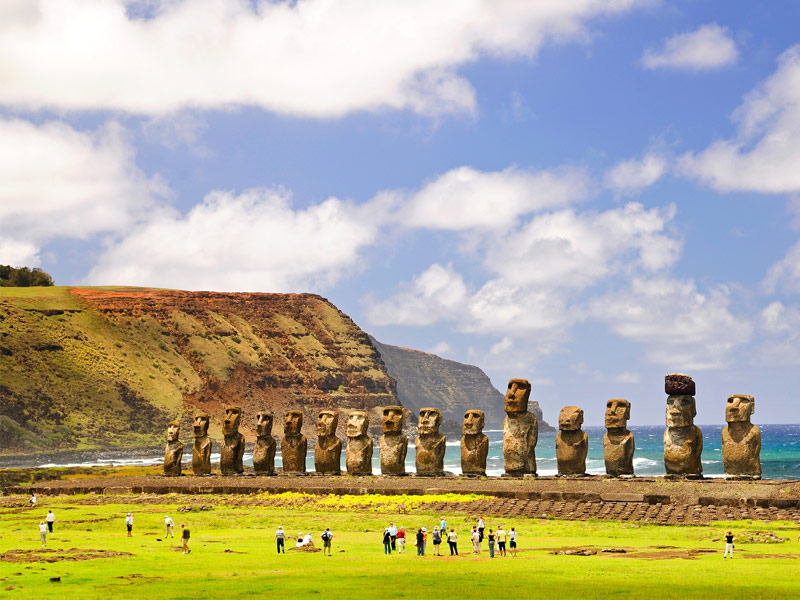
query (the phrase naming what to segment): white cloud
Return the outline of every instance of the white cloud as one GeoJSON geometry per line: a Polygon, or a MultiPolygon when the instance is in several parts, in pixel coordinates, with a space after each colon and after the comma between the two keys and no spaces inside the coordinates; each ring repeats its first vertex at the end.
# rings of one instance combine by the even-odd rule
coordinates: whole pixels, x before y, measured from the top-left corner
{"type": "Polygon", "coordinates": [[[649,49],[644,52],[641,63],[648,69],[666,68],[697,71],[704,71],[717,69],[734,64],[738,57],[738,52],[735,42],[731,39],[727,28],[714,24],[709,24],[690,32],[676,35],[666,40],[662,48],[658,49],[649,49]]]}
{"type": "Polygon", "coordinates": [[[641,375],[639,373],[627,372],[627,371],[621,373],[614,377],[614,381],[618,383],[635,384],[640,383],[641,379],[641,375]]]}
{"type": "Polygon", "coordinates": [[[630,160],[622,161],[613,167],[605,176],[605,186],[619,193],[633,193],[654,184],[665,174],[668,164],[666,158],[658,154],[649,153],[640,160],[630,160]]]}
{"type": "Polygon", "coordinates": [[[764,338],[756,350],[756,356],[760,363],[772,366],[793,366],[800,365],[800,309],[796,306],[787,306],[776,300],[763,309],[759,317],[759,325],[764,338]]]}
{"type": "Polygon", "coordinates": [[[60,122],[50,122],[39,125],[16,119],[0,119],[0,263],[38,265],[40,248],[48,242],[60,238],[88,239],[99,234],[123,230],[147,213],[165,191],[157,178],[149,179],[136,167],[132,151],[119,126],[111,124],[96,132],[80,132],[60,122]]]}
{"type": "Polygon", "coordinates": [[[449,354],[452,350],[450,344],[445,341],[442,341],[437,344],[428,350],[429,353],[441,356],[449,354]]]}
{"type": "Polygon", "coordinates": [[[769,293],[774,292],[778,287],[788,291],[796,293],[800,292],[800,242],[797,242],[790,248],[782,259],[770,267],[764,280],[764,286],[769,293]]]}
{"type": "Polygon", "coordinates": [[[26,109],[86,110],[105,109],[156,115],[187,109],[208,109],[244,105],[255,106],[278,113],[327,118],[363,110],[402,109],[428,115],[474,112],[475,91],[457,69],[482,57],[533,57],[544,43],[587,40],[586,22],[596,16],[622,12],[641,4],[643,0],[575,0],[560,2],[521,2],[513,0],[381,0],[306,0],[299,2],[257,1],[255,8],[247,0],[3,0],[0,11],[0,104],[26,109]]]}
{"type": "Polygon", "coordinates": [[[720,191],[752,191],[764,193],[788,193],[800,191],[800,45],[796,45],[784,52],[779,59],[777,71],[747,96],[735,112],[734,117],[739,124],[738,133],[735,139],[715,141],[702,152],[685,154],[679,162],[682,173],[695,178],[720,191]]]}

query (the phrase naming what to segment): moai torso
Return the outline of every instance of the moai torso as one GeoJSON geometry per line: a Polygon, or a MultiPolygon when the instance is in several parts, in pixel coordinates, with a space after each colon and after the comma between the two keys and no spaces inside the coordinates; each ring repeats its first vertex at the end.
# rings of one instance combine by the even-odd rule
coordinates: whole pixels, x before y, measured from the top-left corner
{"type": "Polygon", "coordinates": [[[241,417],[241,409],[237,407],[226,408],[226,414],[223,424],[223,440],[220,451],[220,467],[223,475],[235,475],[243,473],[243,457],[245,445],[244,436],[238,431],[241,417]]]}
{"type": "Polygon", "coordinates": [[[634,436],[627,428],[627,422],[630,417],[630,403],[623,399],[611,399],[607,403],[605,422],[607,430],[604,436],[604,455],[606,471],[609,475],[616,476],[633,475],[634,471],[633,464],[633,458],[635,449],[634,436]]]}
{"type": "Polygon", "coordinates": [[[586,457],[588,452],[588,436],[581,428],[583,420],[583,411],[579,407],[569,406],[562,409],[559,418],[559,431],[556,437],[556,455],[559,475],[580,475],[585,474],[586,457]]]}
{"type": "Polygon", "coordinates": [[[479,410],[468,410],[465,414],[462,430],[463,435],[461,441],[461,463],[462,473],[466,475],[485,475],[489,444],[487,436],[482,433],[484,425],[484,412],[479,410]]]}
{"type": "Polygon", "coordinates": [[[295,474],[305,474],[306,472],[307,438],[301,433],[303,417],[301,411],[288,411],[286,414],[286,419],[284,427],[284,436],[281,443],[281,450],[284,473],[295,474]]]}
{"type": "Polygon", "coordinates": [[[531,389],[530,383],[523,379],[512,379],[509,383],[505,399],[505,408],[507,415],[504,421],[503,432],[503,448],[505,468],[506,473],[510,475],[536,474],[536,468],[535,447],[538,440],[538,419],[531,413],[527,412],[528,401],[531,389]]]}
{"type": "Polygon", "coordinates": [[[750,417],[754,412],[754,397],[746,395],[731,395],[728,399],[726,409],[726,418],[727,424],[722,431],[722,447],[724,470],[727,477],[737,477],[760,478],[762,473],[760,460],[761,440],[760,428],[750,422],[750,417]]]}
{"type": "Polygon", "coordinates": [[[404,418],[404,409],[400,406],[390,406],[383,409],[383,435],[380,439],[379,445],[380,453],[381,473],[387,475],[405,475],[405,462],[408,444],[408,437],[402,433],[404,418]]]}
{"type": "Polygon", "coordinates": [[[182,472],[182,466],[181,464],[183,452],[183,445],[179,440],[180,426],[178,422],[174,421],[169,424],[167,432],[167,443],[165,449],[164,468],[164,474],[170,476],[180,476],[182,472]]]}
{"type": "Polygon", "coordinates": [[[253,460],[254,470],[257,474],[272,475],[275,473],[274,460],[277,446],[276,441],[272,435],[273,415],[264,411],[257,413],[256,429],[257,437],[253,452],[253,460]]]}
{"type": "Polygon", "coordinates": [[[368,435],[369,419],[365,411],[352,411],[348,417],[346,461],[347,472],[351,475],[372,475],[373,440],[368,435]]]}
{"type": "Polygon", "coordinates": [[[193,430],[194,428],[194,438],[192,460],[193,471],[194,475],[209,475],[211,472],[211,459],[212,441],[207,435],[209,424],[209,417],[205,414],[199,414],[194,416],[193,430]]]}
{"type": "Polygon", "coordinates": [[[335,435],[338,424],[338,413],[331,411],[321,411],[318,418],[317,429],[318,437],[315,448],[315,469],[317,473],[332,475],[336,475],[341,474],[341,461],[342,441],[335,435]]]}
{"type": "Polygon", "coordinates": [[[444,475],[444,458],[446,447],[446,437],[439,432],[442,416],[438,408],[421,408],[418,424],[418,435],[415,440],[417,474],[426,475],[444,475]]]}

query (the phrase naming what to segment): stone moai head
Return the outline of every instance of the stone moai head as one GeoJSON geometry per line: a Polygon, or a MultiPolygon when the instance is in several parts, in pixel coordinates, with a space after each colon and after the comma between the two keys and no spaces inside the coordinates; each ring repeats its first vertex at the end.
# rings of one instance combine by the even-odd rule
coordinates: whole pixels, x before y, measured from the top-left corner
{"type": "Polygon", "coordinates": [[[753,396],[738,394],[733,394],[727,399],[725,419],[727,423],[740,422],[750,422],[750,416],[754,413],[755,401],[753,396]]]}
{"type": "Polygon", "coordinates": [[[369,418],[366,412],[362,411],[351,411],[348,417],[346,432],[347,438],[356,438],[367,434],[369,426],[369,418]]]}
{"type": "Polygon", "coordinates": [[[462,430],[463,435],[474,435],[481,434],[483,430],[485,422],[484,412],[476,409],[471,409],[465,412],[462,430]]]}
{"type": "Polygon", "coordinates": [[[180,428],[180,424],[176,421],[171,421],[168,425],[166,438],[167,442],[175,442],[179,441],[180,428]]]}
{"type": "Polygon", "coordinates": [[[207,435],[209,426],[210,420],[208,415],[204,413],[199,413],[194,416],[193,428],[195,437],[203,437],[207,435]]]}
{"type": "Polygon", "coordinates": [[[292,410],[286,412],[285,416],[284,431],[284,436],[295,436],[300,435],[303,423],[303,413],[300,411],[292,410]]]}
{"type": "Polygon", "coordinates": [[[238,432],[241,416],[241,407],[228,407],[225,412],[225,417],[223,423],[223,435],[234,435],[238,432]]]}
{"type": "Polygon", "coordinates": [[[693,425],[693,420],[696,415],[695,397],[687,395],[672,395],[667,398],[666,417],[666,423],[667,427],[685,427],[693,425]]]}
{"type": "Polygon", "coordinates": [[[403,406],[388,406],[383,409],[382,425],[384,434],[398,434],[402,432],[405,418],[403,406]]]}
{"type": "Polygon", "coordinates": [[[524,379],[510,379],[505,397],[505,412],[508,414],[519,414],[527,412],[528,408],[528,402],[531,391],[531,383],[524,379]]]}
{"type": "Polygon", "coordinates": [[[270,436],[272,432],[273,422],[273,417],[272,413],[265,411],[259,411],[256,416],[256,432],[258,437],[270,436]]]}
{"type": "Polygon", "coordinates": [[[605,415],[605,424],[606,428],[623,428],[627,427],[627,422],[630,418],[630,402],[624,399],[609,399],[607,403],[605,415]]]}
{"type": "Polygon", "coordinates": [[[562,431],[576,431],[580,430],[584,419],[584,413],[582,409],[576,406],[566,406],[560,411],[559,420],[559,429],[562,431]]]}
{"type": "Polygon", "coordinates": [[[329,410],[324,410],[319,413],[317,423],[317,435],[320,437],[329,437],[335,435],[338,424],[338,419],[339,417],[337,412],[329,410]]]}
{"type": "Polygon", "coordinates": [[[421,409],[420,410],[418,422],[418,433],[421,435],[429,435],[438,433],[442,418],[441,411],[437,408],[426,407],[421,409]]]}

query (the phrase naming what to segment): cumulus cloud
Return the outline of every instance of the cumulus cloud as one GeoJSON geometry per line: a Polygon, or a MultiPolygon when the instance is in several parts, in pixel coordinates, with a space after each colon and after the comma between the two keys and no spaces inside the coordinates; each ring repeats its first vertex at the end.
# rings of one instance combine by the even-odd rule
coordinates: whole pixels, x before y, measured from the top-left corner
{"type": "Polygon", "coordinates": [[[618,193],[634,193],[652,185],[664,175],[667,169],[668,162],[665,157],[655,153],[649,153],[640,160],[628,160],[619,162],[605,175],[605,186],[618,193]]]}
{"type": "Polygon", "coordinates": [[[783,258],[771,266],[767,273],[763,283],[767,291],[771,293],[780,288],[787,291],[795,293],[800,292],[800,241],[789,249],[783,258]]]}
{"type": "Polygon", "coordinates": [[[279,2],[232,0],[3,0],[0,11],[0,104],[26,109],[87,110],[107,109],[155,115],[186,109],[210,109],[242,105],[256,106],[277,113],[325,118],[363,110],[404,109],[427,115],[474,112],[475,89],[457,70],[485,55],[502,58],[534,56],[543,43],[587,40],[587,21],[596,16],[623,12],[641,4],[643,0],[573,0],[566,2],[520,2],[512,0],[441,0],[433,3],[420,0],[364,0],[279,2]]]}
{"type": "Polygon", "coordinates": [[[731,39],[727,28],[714,24],[708,24],[693,31],[676,35],[666,40],[660,49],[649,49],[644,52],[641,61],[644,67],[650,70],[664,68],[697,71],[706,71],[720,68],[734,64],[738,57],[738,52],[735,42],[731,39]]]}
{"type": "Polygon", "coordinates": [[[793,366],[800,365],[800,309],[796,305],[787,306],[778,300],[770,304],[761,311],[758,322],[763,338],[756,351],[756,358],[763,364],[774,366],[793,366]]]}
{"type": "Polygon", "coordinates": [[[123,131],[118,125],[111,124],[96,132],[78,131],[61,122],[48,122],[40,125],[17,119],[0,119],[0,263],[38,265],[40,250],[44,244],[59,238],[88,239],[99,234],[120,231],[130,226],[145,215],[167,191],[157,178],[148,178],[136,167],[132,150],[125,140],[123,131]]]}
{"type": "Polygon", "coordinates": [[[795,45],[783,53],[778,61],[778,68],[770,77],[748,95],[734,113],[734,118],[738,123],[737,136],[733,139],[715,141],[702,152],[684,154],[679,163],[681,171],[720,191],[750,191],[766,193],[788,193],[800,191],[800,45],[795,45]]]}

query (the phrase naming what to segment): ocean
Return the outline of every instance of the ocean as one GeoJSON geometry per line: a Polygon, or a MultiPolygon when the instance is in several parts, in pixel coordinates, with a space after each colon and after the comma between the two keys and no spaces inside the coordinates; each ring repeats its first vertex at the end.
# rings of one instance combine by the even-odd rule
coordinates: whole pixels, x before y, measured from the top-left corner
{"type": "MultiPolygon", "coordinates": [[[[800,425],[759,424],[762,434],[761,462],[763,479],[800,479],[800,425]]],[[[636,449],[634,457],[635,476],[661,476],[665,474],[663,459],[663,438],[664,426],[629,427],[635,437],[636,449]]],[[[721,425],[699,425],[705,438],[702,459],[704,475],[708,477],[724,477],[721,447],[721,425]]],[[[45,456],[35,465],[42,467],[112,465],[157,465],[164,459],[162,455],[131,458],[122,453],[116,457],[111,453],[104,453],[104,458],[74,462],[49,462],[45,456]]],[[[555,433],[542,433],[539,438],[536,450],[538,474],[544,476],[558,474],[555,453],[555,433]]],[[[589,451],[586,464],[588,474],[605,474],[602,443],[605,427],[589,426],[584,428],[589,438],[589,451]]],[[[497,477],[503,473],[502,430],[484,430],[490,442],[486,474],[497,477]]],[[[460,439],[447,440],[445,460],[445,470],[460,475],[460,439]]],[[[410,439],[406,465],[407,471],[412,474],[415,470],[414,439],[410,439]]],[[[376,439],[373,460],[373,474],[381,474],[376,439]]],[[[307,467],[310,472],[314,470],[313,444],[309,444],[307,467]]],[[[191,459],[191,442],[185,444],[184,462],[191,459]]],[[[244,459],[246,465],[252,466],[252,453],[246,453],[244,459]]],[[[218,462],[219,454],[212,455],[212,462],[218,462]]],[[[281,466],[279,451],[275,466],[281,466]]]]}

